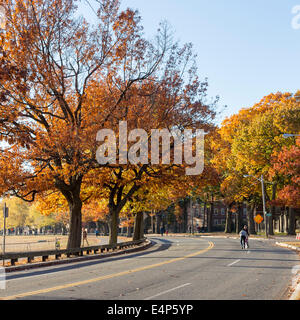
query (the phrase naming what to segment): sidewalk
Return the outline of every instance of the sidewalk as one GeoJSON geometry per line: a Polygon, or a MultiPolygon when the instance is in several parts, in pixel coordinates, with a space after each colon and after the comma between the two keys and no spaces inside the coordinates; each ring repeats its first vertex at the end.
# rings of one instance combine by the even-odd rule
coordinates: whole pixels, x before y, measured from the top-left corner
{"type": "MultiPolygon", "coordinates": [[[[197,233],[195,232],[194,234],[188,233],[169,233],[168,235],[164,234],[164,237],[173,236],[177,236],[182,237],[180,236],[189,237],[208,237],[229,238],[235,238],[233,239],[239,238],[239,235],[235,233],[216,232],[206,233],[197,233]]],[[[300,240],[296,240],[296,236],[279,236],[273,235],[266,239],[265,236],[261,235],[250,235],[251,240],[252,239],[271,240],[272,240],[280,242],[288,242],[299,243],[300,246],[300,240]]],[[[161,234],[148,234],[145,236],[161,236],[161,234]]]]}

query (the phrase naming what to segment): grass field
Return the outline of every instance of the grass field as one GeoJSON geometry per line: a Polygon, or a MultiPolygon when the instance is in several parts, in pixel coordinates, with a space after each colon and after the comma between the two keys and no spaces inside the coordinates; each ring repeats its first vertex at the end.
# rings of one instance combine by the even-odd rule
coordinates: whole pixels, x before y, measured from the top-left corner
{"type": "MultiPolygon", "coordinates": [[[[65,249],[67,245],[68,235],[32,235],[24,236],[6,236],[5,245],[5,253],[14,252],[25,252],[47,250],[51,250],[55,249],[56,240],[60,241],[60,249],[65,249]]],[[[97,237],[93,234],[88,235],[88,245],[85,241],[84,246],[90,245],[92,246],[103,245],[108,243],[108,237],[100,236],[102,237],[97,237]]],[[[131,238],[118,237],[118,242],[131,241],[131,238]]],[[[0,252],[3,253],[2,237],[0,237],[0,252]]]]}

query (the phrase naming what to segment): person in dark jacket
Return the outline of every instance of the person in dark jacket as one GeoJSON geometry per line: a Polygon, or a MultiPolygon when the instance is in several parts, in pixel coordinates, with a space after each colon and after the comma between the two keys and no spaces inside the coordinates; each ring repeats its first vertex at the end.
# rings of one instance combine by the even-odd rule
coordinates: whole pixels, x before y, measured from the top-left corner
{"type": "Polygon", "coordinates": [[[244,226],[240,232],[239,234],[240,236],[240,242],[243,250],[244,248],[245,250],[246,244],[248,249],[249,248],[248,239],[249,235],[248,228],[245,224],[244,226]]]}

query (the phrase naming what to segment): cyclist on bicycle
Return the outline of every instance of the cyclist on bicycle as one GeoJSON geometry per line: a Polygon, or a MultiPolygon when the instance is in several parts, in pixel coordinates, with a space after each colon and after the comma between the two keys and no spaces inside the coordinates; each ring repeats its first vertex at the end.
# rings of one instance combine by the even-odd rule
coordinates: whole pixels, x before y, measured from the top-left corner
{"type": "Polygon", "coordinates": [[[240,242],[243,250],[244,248],[245,250],[245,245],[247,244],[248,249],[249,247],[248,240],[249,234],[248,229],[246,225],[245,224],[242,230],[241,230],[239,234],[240,236],[240,242]]]}

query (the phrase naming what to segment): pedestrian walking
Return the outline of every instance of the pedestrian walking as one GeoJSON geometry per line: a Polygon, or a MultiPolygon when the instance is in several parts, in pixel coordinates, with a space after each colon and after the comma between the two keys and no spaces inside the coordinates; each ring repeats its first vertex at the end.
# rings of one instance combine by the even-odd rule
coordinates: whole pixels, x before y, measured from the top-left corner
{"type": "Polygon", "coordinates": [[[89,245],[87,237],[87,229],[83,229],[83,247],[84,245],[85,240],[88,246],[89,245]]]}
{"type": "Polygon", "coordinates": [[[164,235],[165,229],[163,225],[162,225],[160,229],[161,235],[162,237],[164,235]]]}

